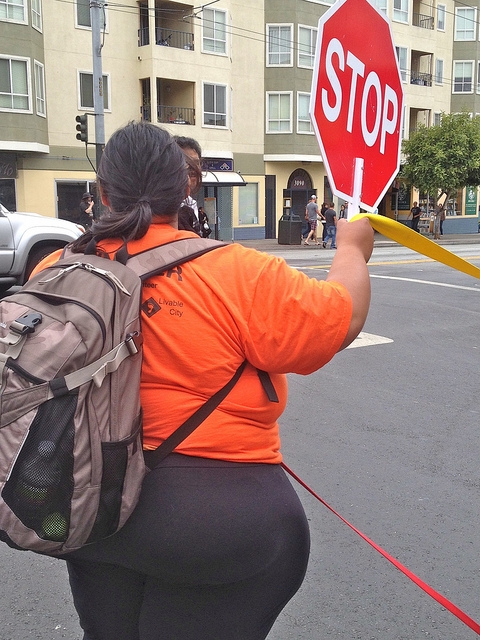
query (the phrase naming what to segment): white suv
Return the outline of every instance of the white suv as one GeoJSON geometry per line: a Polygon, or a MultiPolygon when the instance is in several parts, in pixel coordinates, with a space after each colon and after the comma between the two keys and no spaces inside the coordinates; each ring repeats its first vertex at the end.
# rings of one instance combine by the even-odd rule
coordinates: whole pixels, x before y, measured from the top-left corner
{"type": "Polygon", "coordinates": [[[52,218],[33,213],[15,212],[10,212],[0,202],[0,291],[4,291],[15,285],[22,285],[28,278],[34,267],[48,254],[78,238],[85,231],[82,227],[71,222],[56,218],[52,218]]]}

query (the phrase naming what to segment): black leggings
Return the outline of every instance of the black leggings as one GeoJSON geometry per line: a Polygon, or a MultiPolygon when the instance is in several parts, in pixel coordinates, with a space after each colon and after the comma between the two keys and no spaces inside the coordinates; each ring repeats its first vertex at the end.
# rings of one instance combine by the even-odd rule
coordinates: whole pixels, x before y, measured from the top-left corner
{"type": "Polygon", "coordinates": [[[74,601],[84,633],[84,640],[262,640],[267,636],[279,613],[300,587],[306,571],[309,552],[309,532],[305,514],[295,491],[279,465],[231,463],[172,454],[146,477],[138,506],[122,530],[108,539],[68,555],[67,562],[74,601]]]}

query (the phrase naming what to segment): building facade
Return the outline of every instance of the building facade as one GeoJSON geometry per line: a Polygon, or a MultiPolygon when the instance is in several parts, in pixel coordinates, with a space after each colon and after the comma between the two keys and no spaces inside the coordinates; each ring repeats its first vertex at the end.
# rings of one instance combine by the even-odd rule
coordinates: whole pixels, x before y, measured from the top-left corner
{"type": "MultiPolygon", "coordinates": [[[[101,31],[102,91],[106,140],[116,128],[131,120],[142,119],[166,128],[173,134],[195,138],[202,146],[206,181],[197,198],[217,224],[218,236],[225,240],[274,237],[283,212],[302,217],[309,195],[315,193],[319,201],[339,201],[333,197],[308,113],[319,18],[333,3],[319,0],[244,0],[222,0],[202,7],[183,0],[127,0],[104,8],[101,31]]],[[[0,11],[0,200],[9,208],[74,219],[83,191],[95,191],[95,146],[76,140],[75,117],[88,114],[88,142],[95,143],[92,35],[89,0],[50,2],[39,0],[1,0],[0,11]]],[[[404,86],[405,102],[403,137],[408,136],[419,124],[432,125],[440,122],[442,112],[465,110],[479,114],[479,33],[477,27],[478,0],[455,4],[455,0],[375,0],[374,4],[389,18],[404,86]]],[[[414,200],[427,197],[398,181],[394,182],[379,206],[379,212],[401,220],[406,218],[414,200]]],[[[474,219],[465,215],[467,195],[461,193],[454,203],[455,220],[447,220],[451,232],[468,232],[474,219]]]]}
{"type": "MultiPolygon", "coordinates": [[[[453,30],[453,59],[451,79],[452,92],[451,103],[451,113],[468,112],[473,117],[480,115],[480,30],[478,22],[480,6],[478,0],[454,3],[453,30]]],[[[448,204],[451,217],[446,218],[449,224],[458,219],[458,214],[463,214],[463,224],[475,229],[479,210],[479,195],[478,188],[468,186],[456,195],[448,204]]]]}
{"type": "MultiPolygon", "coordinates": [[[[218,214],[223,239],[232,239],[234,226],[243,225],[264,230],[264,184],[263,151],[264,110],[263,101],[263,4],[255,0],[222,2],[222,6],[197,11],[191,3],[151,0],[139,3],[131,0],[117,7],[105,8],[101,38],[102,86],[106,140],[115,129],[131,120],[142,119],[163,126],[173,134],[195,138],[201,145],[207,171],[205,188],[198,196],[211,215],[218,214]],[[247,193],[241,197],[232,186],[237,184],[247,193]],[[261,25],[258,33],[251,30],[251,24],[261,25]],[[249,214],[243,213],[242,203],[248,203],[249,214]]],[[[76,115],[88,114],[88,140],[94,144],[92,35],[89,0],[74,0],[68,3],[33,0],[5,0],[0,5],[2,32],[0,56],[0,165],[3,169],[0,197],[8,208],[35,211],[45,215],[74,218],[82,193],[87,190],[95,192],[95,147],[76,140],[76,115]]]]}

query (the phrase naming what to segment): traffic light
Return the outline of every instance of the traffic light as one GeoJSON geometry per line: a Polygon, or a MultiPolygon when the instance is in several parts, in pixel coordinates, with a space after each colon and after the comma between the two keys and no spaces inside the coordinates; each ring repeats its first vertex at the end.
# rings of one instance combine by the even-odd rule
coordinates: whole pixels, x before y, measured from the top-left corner
{"type": "Polygon", "coordinates": [[[87,113],[83,115],[77,115],[76,118],[77,126],[76,124],[76,129],[79,133],[76,134],[76,138],[84,142],[88,142],[88,118],[87,113]]]}

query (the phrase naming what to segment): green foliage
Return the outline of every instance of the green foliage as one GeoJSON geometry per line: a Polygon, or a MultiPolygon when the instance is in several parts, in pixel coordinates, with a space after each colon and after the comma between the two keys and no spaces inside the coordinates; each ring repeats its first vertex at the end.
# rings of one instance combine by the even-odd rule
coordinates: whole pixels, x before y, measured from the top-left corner
{"type": "Polygon", "coordinates": [[[440,199],[445,193],[448,199],[452,193],[466,186],[475,186],[480,185],[480,117],[471,118],[466,112],[459,114],[442,114],[442,120],[440,125],[431,127],[420,126],[418,130],[410,135],[410,140],[404,140],[402,148],[406,161],[402,169],[402,177],[422,192],[433,194],[437,194],[440,199]]]}

